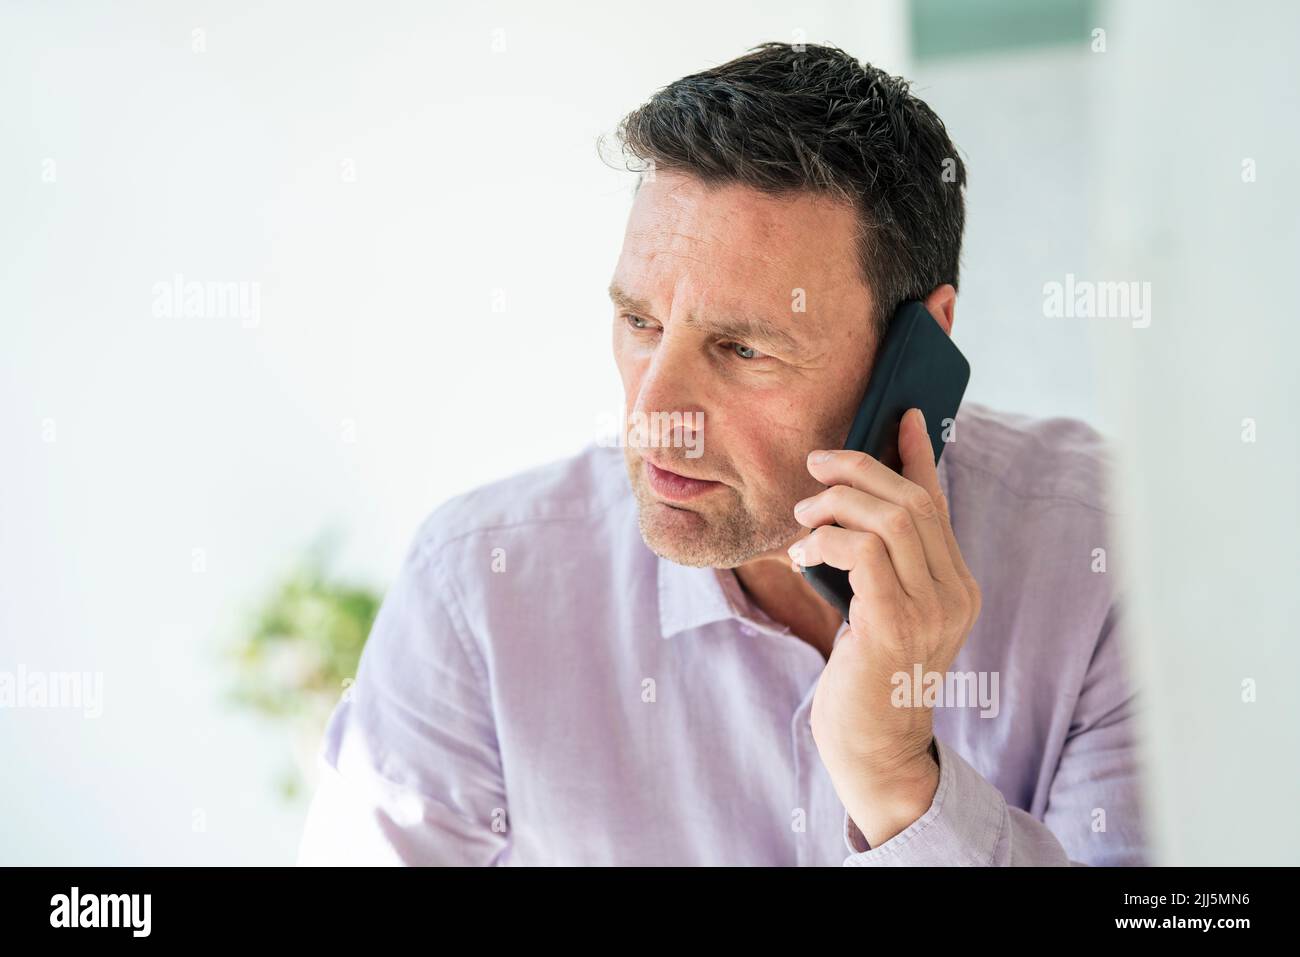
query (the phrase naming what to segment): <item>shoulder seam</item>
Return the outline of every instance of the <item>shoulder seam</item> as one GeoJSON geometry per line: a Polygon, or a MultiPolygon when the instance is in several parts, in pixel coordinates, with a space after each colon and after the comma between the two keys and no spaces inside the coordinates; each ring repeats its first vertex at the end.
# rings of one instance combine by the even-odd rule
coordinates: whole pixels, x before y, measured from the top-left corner
{"type": "Polygon", "coordinates": [[[1108,506],[1086,501],[1073,496],[1056,494],[1040,494],[1018,489],[1012,486],[999,474],[985,467],[953,457],[948,460],[950,464],[962,469],[978,472],[988,477],[1018,498],[1039,501],[1058,501],[1077,505],[1105,515],[1114,515],[1113,509],[1108,506]]]}
{"type": "MultiPolygon", "coordinates": [[[[463,652],[470,661],[486,702],[490,703],[491,697],[486,665],[475,642],[467,636],[468,628],[460,597],[456,592],[455,583],[443,565],[441,551],[421,548],[421,557],[436,568],[439,577],[445,584],[448,595],[444,603],[454,632],[463,652]]],[[[428,582],[427,587],[434,587],[437,582],[428,582]]]]}
{"type": "Polygon", "coordinates": [[[543,516],[502,523],[477,526],[443,536],[420,536],[417,545],[422,552],[427,551],[438,550],[473,535],[489,532],[506,530],[528,526],[580,522],[603,515],[623,503],[623,498],[618,498],[578,515],[566,516],[543,516]]]}

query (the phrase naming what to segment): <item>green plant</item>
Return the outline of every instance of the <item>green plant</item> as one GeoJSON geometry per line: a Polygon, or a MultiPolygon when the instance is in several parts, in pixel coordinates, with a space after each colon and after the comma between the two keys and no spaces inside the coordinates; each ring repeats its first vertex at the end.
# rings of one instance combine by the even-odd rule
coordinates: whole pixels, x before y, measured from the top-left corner
{"type": "Polygon", "coordinates": [[[287,725],[294,736],[298,768],[283,775],[279,789],[290,799],[314,780],[314,758],[329,715],[356,674],[357,664],[381,602],[381,595],[370,588],[337,580],[328,573],[327,546],[312,550],[285,578],[274,586],[252,616],[247,633],[229,649],[236,681],[227,698],[234,704],[253,711],[274,722],[287,725]]]}

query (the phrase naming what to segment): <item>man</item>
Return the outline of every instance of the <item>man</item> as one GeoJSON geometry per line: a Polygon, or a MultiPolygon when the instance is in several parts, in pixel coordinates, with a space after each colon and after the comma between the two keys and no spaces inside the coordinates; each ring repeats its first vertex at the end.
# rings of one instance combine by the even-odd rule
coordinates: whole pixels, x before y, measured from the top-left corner
{"type": "Polygon", "coordinates": [[[1093,429],[1072,420],[1035,421],[965,404],[937,470],[923,424],[911,412],[900,427],[901,475],[862,454],[840,450],[889,317],[900,302],[917,298],[951,335],[963,225],[965,170],[938,117],[899,80],[828,47],[766,44],[724,66],[674,82],[623,121],[619,135],[642,171],[610,289],[613,350],[634,435],[452,499],[424,523],[376,621],[351,692],[333,713],[322,750],[324,776],[304,833],[299,863],[515,864],[978,865],[1144,864],[1134,736],[1134,699],[1123,674],[1120,613],[1106,561],[1105,450],[1093,429]],[[792,568],[824,562],[849,572],[855,596],[847,624],[792,568]]]}

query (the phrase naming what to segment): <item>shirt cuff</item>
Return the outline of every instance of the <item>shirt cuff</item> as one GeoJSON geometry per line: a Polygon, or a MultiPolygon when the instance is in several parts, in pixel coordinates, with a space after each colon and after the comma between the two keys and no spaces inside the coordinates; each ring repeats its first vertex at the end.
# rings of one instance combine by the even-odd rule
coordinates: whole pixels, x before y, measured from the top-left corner
{"type": "Polygon", "coordinates": [[[1008,817],[1006,802],[1001,793],[952,749],[936,736],[940,774],[935,796],[926,812],[911,825],[878,847],[872,849],[846,810],[844,817],[844,841],[850,853],[843,866],[929,866],[944,865],[991,866],[1008,817]]]}

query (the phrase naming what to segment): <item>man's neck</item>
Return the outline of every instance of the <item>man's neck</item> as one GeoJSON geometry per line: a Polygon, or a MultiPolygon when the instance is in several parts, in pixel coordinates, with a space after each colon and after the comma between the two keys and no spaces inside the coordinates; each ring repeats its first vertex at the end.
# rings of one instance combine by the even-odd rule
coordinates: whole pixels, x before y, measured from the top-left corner
{"type": "Polygon", "coordinates": [[[804,577],[792,570],[789,557],[782,551],[761,556],[735,568],[736,576],[747,595],[769,617],[788,628],[798,637],[820,652],[824,658],[829,658],[834,640],[844,622],[838,611],[818,595],[804,577]]]}

